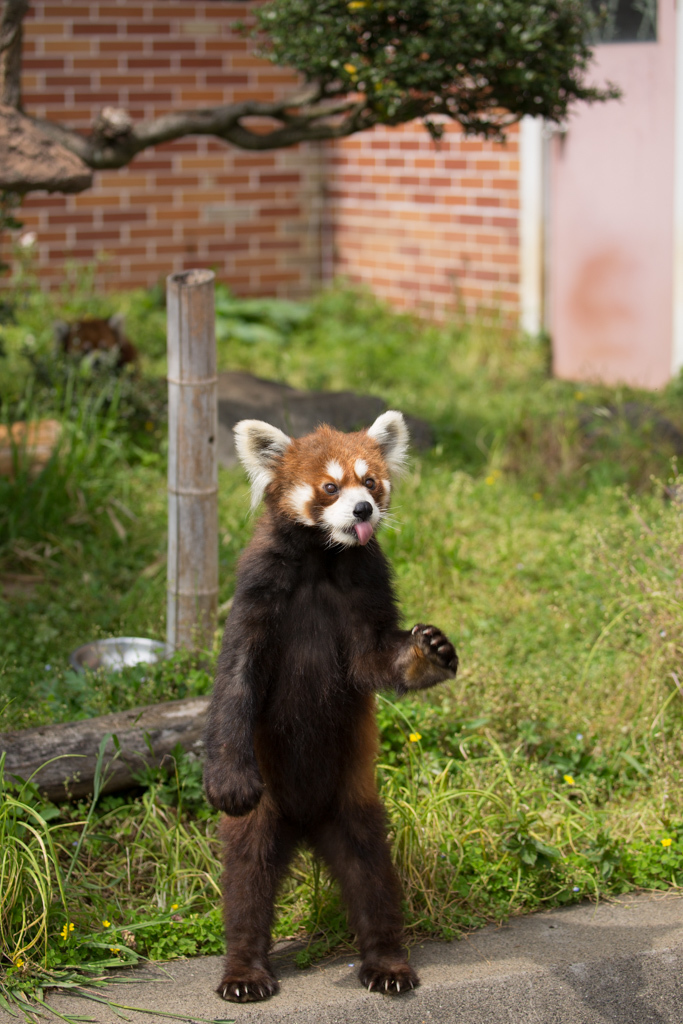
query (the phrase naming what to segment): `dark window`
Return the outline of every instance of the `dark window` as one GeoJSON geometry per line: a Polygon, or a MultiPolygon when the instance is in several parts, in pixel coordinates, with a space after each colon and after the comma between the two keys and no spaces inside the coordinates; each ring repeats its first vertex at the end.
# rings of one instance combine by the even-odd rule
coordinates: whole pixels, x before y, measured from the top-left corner
{"type": "Polygon", "coordinates": [[[597,17],[597,25],[592,38],[592,43],[649,42],[657,40],[657,0],[590,0],[592,8],[597,17]]]}

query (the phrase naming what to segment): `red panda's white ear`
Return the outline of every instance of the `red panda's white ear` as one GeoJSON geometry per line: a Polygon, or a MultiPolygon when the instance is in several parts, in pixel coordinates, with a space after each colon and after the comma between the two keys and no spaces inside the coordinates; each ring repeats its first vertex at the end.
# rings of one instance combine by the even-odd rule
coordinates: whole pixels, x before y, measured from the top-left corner
{"type": "Polygon", "coordinates": [[[267,486],[273,478],[276,464],[291,443],[291,438],[275,427],[263,421],[255,420],[242,420],[233,427],[236,452],[250,479],[252,487],[252,509],[258,505],[267,486]]]}
{"type": "Polygon", "coordinates": [[[406,460],[409,442],[409,433],[403,416],[399,411],[388,410],[377,418],[367,432],[379,445],[390,472],[395,474],[400,473],[404,466],[406,460]]]}

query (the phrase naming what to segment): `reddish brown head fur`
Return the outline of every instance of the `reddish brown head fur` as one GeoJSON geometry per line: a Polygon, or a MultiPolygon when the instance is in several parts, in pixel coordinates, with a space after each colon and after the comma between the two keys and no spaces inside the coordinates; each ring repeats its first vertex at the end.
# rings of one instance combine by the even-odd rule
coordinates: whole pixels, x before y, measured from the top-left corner
{"type": "Polygon", "coordinates": [[[260,421],[241,421],[235,429],[237,451],[252,480],[254,506],[265,493],[267,505],[278,515],[303,525],[320,528],[327,532],[330,543],[351,546],[367,543],[390,505],[391,473],[400,470],[407,447],[407,429],[400,413],[391,411],[381,415],[370,428],[349,434],[342,433],[326,425],[299,439],[292,439],[275,428],[260,421]]]}

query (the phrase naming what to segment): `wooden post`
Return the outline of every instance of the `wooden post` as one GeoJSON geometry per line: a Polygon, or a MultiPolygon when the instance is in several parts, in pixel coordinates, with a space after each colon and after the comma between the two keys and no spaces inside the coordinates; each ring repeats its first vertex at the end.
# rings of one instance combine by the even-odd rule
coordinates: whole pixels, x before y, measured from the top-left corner
{"type": "Polygon", "coordinates": [[[173,647],[210,648],[216,623],[218,586],[217,421],[217,388],[214,316],[214,273],[207,270],[192,270],[167,277],[167,331],[169,419],[168,487],[167,643],[173,647]]]}

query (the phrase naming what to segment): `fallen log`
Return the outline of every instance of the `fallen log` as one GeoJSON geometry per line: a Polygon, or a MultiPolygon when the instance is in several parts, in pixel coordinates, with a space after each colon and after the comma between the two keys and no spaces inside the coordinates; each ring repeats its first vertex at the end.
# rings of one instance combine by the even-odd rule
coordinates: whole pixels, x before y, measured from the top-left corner
{"type": "Polygon", "coordinates": [[[28,730],[0,733],[0,754],[5,751],[5,778],[17,776],[24,780],[31,780],[45,797],[53,801],[83,797],[92,794],[100,744],[108,736],[102,761],[102,793],[111,793],[135,786],[134,774],[148,766],[157,766],[179,743],[185,751],[201,753],[209,697],[194,697],[105,715],[80,721],[43,726],[28,730]]]}

